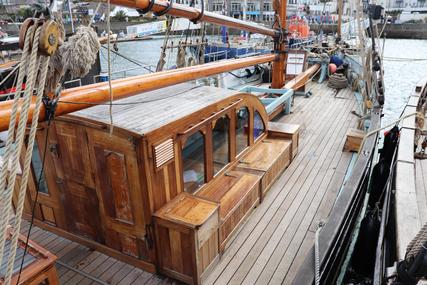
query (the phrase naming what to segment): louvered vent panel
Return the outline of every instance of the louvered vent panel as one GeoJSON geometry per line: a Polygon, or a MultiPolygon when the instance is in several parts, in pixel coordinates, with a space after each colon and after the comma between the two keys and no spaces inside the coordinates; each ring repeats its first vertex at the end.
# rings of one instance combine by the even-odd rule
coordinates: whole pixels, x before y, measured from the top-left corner
{"type": "Polygon", "coordinates": [[[172,139],[169,139],[154,147],[155,161],[157,169],[158,168],[162,166],[174,158],[174,154],[173,141],[172,139]]]}

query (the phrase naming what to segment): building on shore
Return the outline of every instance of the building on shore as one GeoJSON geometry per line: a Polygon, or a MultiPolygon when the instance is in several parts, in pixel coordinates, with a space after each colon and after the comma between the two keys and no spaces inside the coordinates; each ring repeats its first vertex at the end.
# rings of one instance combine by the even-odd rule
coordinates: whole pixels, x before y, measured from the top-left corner
{"type": "Polygon", "coordinates": [[[382,6],[386,8],[386,10],[394,10],[413,9],[414,11],[421,10],[427,10],[427,1],[425,0],[382,0],[381,2],[382,6]]]}
{"type": "Polygon", "coordinates": [[[13,14],[17,12],[22,6],[25,6],[30,4],[30,1],[26,0],[0,0],[0,10],[2,14],[13,14]]]}
{"type": "MultiPolygon", "coordinates": [[[[272,0],[208,0],[208,10],[213,12],[226,14],[235,18],[245,19],[256,22],[261,22],[270,23],[274,22],[274,12],[272,0]]],[[[319,16],[320,21],[321,16],[331,16],[330,20],[335,22],[335,18],[330,15],[337,15],[337,1],[333,1],[322,3],[318,0],[288,0],[287,11],[288,16],[296,15],[301,16],[310,17],[308,18],[319,16]]]]}

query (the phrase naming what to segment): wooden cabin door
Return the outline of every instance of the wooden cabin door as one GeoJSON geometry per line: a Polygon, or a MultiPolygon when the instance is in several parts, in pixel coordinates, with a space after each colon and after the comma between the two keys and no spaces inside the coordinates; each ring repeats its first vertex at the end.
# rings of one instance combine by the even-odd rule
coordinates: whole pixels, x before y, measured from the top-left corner
{"type": "Polygon", "coordinates": [[[87,136],[84,127],[75,124],[58,121],[54,124],[57,143],[55,147],[56,151],[52,154],[57,156],[57,165],[54,166],[61,169],[56,169],[56,183],[59,189],[64,210],[66,230],[81,236],[103,243],[104,239],[99,211],[99,203],[92,174],[88,150],[87,136]]]}
{"type": "Polygon", "coordinates": [[[148,216],[145,212],[148,199],[143,199],[144,192],[141,186],[137,156],[136,146],[132,137],[127,138],[117,135],[111,135],[107,132],[94,129],[88,129],[88,135],[89,149],[91,160],[95,174],[95,181],[100,201],[100,206],[105,232],[105,241],[106,245],[126,254],[141,259],[150,260],[149,254],[150,248],[150,241],[147,241],[146,232],[146,225],[151,223],[144,218],[148,216]]]}

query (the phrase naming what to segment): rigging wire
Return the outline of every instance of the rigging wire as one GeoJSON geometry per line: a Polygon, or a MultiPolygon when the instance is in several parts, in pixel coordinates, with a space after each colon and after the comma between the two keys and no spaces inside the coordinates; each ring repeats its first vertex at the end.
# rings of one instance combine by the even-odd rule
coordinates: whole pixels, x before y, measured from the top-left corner
{"type": "Polygon", "coordinates": [[[41,166],[40,175],[39,173],[38,178],[36,192],[34,200],[31,211],[31,218],[29,228],[26,237],[24,252],[22,256],[19,271],[17,280],[16,285],[18,285],[19,284],[24,264],[26,254],[28,250],[29,241],[31,232],[34,222],[35,213],[37,202],[38,204],[38,199],[40,191],[39,191],[43,177],[44,173],[45,163],[47,151],[48,141],[49,132],[51,123],[51,119],[50,118],[47,124],[46,132],[44,140],[44,145],[41,166]]]}
{"type": "Polygon", "coordinates": [[[389,61],[404,62],[412,62],[423,61],[427,61],[427,59],[425,58],[411,58],[389,57],[385,57],[383,58],[385,61],[389,61]]]}
{"type": "MultiPolygon", "coordinates": [[[[117,55],[115,56],[121,57],[126,60],[134,64],[139,66],[144,69],[151,73],[155,72],[150,68],[154,66],[152,66],[139,61],[135,59],[129,57],[125,55],[114,50],[112,50],[110,51],[117,55]]],[[[109,48],[103,45],[101,45],[102,48],[107,49],[109,48]]],[[[113,59],[113,63],[115,61],[116,57],[113,59]]]]}
{"type": "Polygon", "coordinates": [[[107,55],[108,63],[107,61],[108,67],[108,75],[109,95],[110,105],[109,109],[110,121],[110,135],[112,135],[114,126],[113,125],[113,104],[112,106],[113,100],[113,95],[111,79],[112,74],[111,69],[111,36],[110,38],[111,26],[110,11],[111,7],[110,0],[107,0],[107,47],[108,47],[107,51],[107,55]]]}
{"type": "Polygon", "coordinates": [[[9,78],[10,77],[19,69],[21,63],[18,63],[10,73],[0,82],[0,86],[2,86],[9,78]]]}

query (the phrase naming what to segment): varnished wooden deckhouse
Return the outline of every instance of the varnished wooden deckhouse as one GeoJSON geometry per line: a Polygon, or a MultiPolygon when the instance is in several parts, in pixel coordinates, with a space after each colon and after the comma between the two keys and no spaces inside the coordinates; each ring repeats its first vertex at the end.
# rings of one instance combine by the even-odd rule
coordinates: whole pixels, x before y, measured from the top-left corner
{"type": "Polygon", "coordinates": [[[182,84],[115,101],[113,108],[113,130],[111,135],[109,105],[94,106],[56,119],[50,129],[48,136],[45,174],[40,189],[36,189],[47,130],[41,125],[34,150],[31,180],[29,184],[25,212],[29,217],[36,190],[40,192],[35,213],[36,223],[40,226],[152,272],[156,271],[190,284],[199,284],[205,278],[233,237],[233,233],[262,199],[277,177],[289,164],[297,152],[298,144],[298,125],[271,123],[261,102],[256,96],[212,87],[199,87],[189,84],[182,84]]]}

